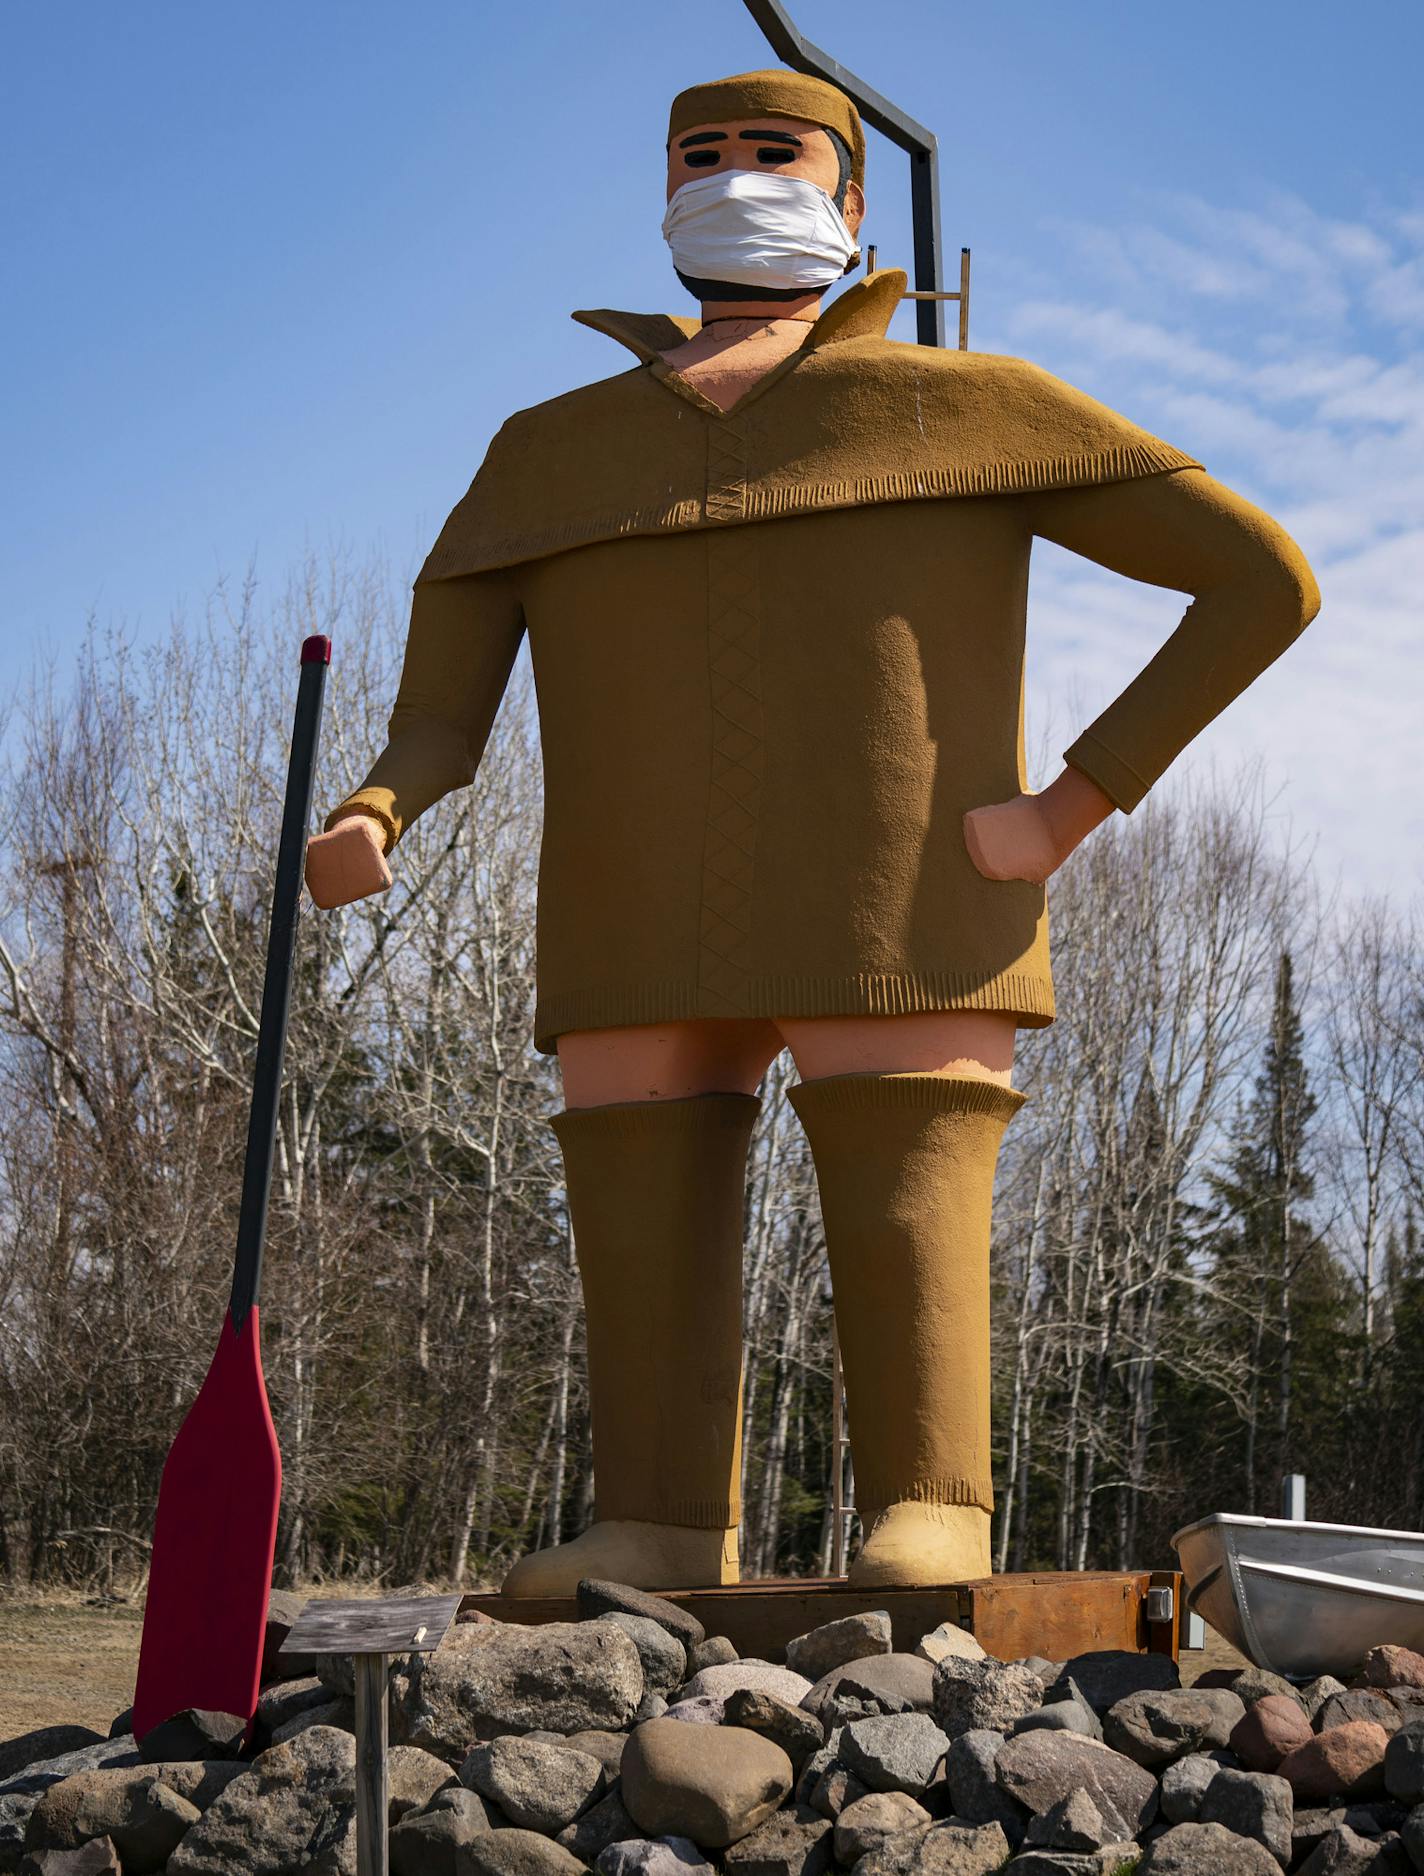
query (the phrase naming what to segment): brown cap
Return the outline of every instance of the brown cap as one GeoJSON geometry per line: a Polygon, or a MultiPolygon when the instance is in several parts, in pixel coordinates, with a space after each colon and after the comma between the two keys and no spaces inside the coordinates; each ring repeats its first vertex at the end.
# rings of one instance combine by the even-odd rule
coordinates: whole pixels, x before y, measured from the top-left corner
{"type": "Polygon", "coordinates": [[[861,118],[847,94],[820,78],[786,70],[774,69],[741,74],[687,88],[672,100],[668,140],[699,124],[721,123],[735,119],[779,116],[812,122],[840,133],[851,150],[853,181],[864,184],[865,140],[861,118]]]}

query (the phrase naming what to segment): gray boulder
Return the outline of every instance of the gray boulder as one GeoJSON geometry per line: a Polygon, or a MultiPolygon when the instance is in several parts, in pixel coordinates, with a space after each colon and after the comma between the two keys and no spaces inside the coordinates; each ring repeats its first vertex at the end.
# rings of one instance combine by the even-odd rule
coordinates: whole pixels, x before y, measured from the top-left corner
{"type": "Polygon", "coordinates": [[[776,1810],[751,1833],[730,1845],[721,1859],[728,1876],[823,1876],[832,1863],[832,1827],[829,1821],[806,1806],[793,1805],[776,1810]]]}
{"type": "Polygon", "coordinates": [[[702,1847],[724,1849],[756,1829],[789,1794],[793,1781],[791,1762],[781,1748],[756,1733],[737,1727],[696,1728],[663,1718],[637,1728],[622,1760],[621,1794],[628,1811],[649,1837],[671,1834],[689,1836],[702,1847]]]}
{"type": "Polygon", "coordinates": [[[1384,1780],[1386,1790],[1392,1798],[1409,1805],[1424,1803],[1424,1722],[1412,1721],[1395,1732],[1386,1749],[1384,1761],[1384,1780]]]}
{"type": "Polygon", "coordinates": [[[1150,1841],[1138,1866],[1138,1876],[1278,1876],[1279,1865],[1264,1847],[1250,1838],[1237,1836],[1220,1824],[1182,1823],[1150,1841]]]}
{"type": "Polygon", "coordinates": [[[599,1759],[610,1782],[617,1778],[622,1756],[627,1744],[628,1734],[598,1729],[585,1729],[562,1737],[559,1742],[569,1749],[579,1751],[599,1759]]]}
{"type": "Polygon", "coordinates": [[[1066,1698],[1053,1701],[1023,1716],[1013,1724],[1012,1731],[1015,1735],[1041,1728],[1050,1730],[1075,1732],[1099,1740],[1103,1739],[1103,1724],[1088,1704],[1080,1699],[1066,1698]]]}
{"type": "Polygon", "coordinates": [[[1162,1814],[1169,1824],[1197,1821],[1202,1799],[1227,1755],[1192,1753],[1177,1760],[1163,1770],[1160,1791],[1160,1805],[1162,1814]]]}
{"type": "Polygon", "coordinates": [[[881,1792],[873,1792],[842,1810],[835,1823],[834,1848],[836,1860],[848,1868],[869,1852],[879,1848],[887,1841],[906,1832],[927,1830],[933,1821],[928,1811],[913,1798],[900,1791],[881,1792]]]}
{"type": "Polygon", "coordinates": [[[475,1745],[460,1766],[459,1781],[495,1805],[513,1826],[554,1835],[566,1828],[604,1792],[606,1777],[601,1760],[579,1751],[513,1736],[475,1745]]]}
{"type": "Polygon", "coordinates": [[[680,1640],[652,1618],[614,1611],[598,1619],[603,1622],[619,1627],[634,1641],[643,1667],[645,1694],[667,1695],[682,1684],[687,1674],[687,1650],[680,1640]]]}
{"type": "Polygon", "coordinates": [[[839,1667],[861,1659],[889,1654],[893,1649],[890,1615],[882,1610],[855,1614],[818,1627],[790,1641],[786,1649],[786,1666],[814,1683],[839,1667]]]}
{"type": "Polygon", "coordinates": [[[909,1832],[889,1839],[856,1864],[857,1876],[989,1876],[1003,1865],[1009,1854],[1009,1843],[997,1822],[980,1827],[951,1822],[931,1826],[926,1832],[909,1832]]]}
{"type": "Polygon", "coordinates": [[[1289,1783],[1276,1775],[1221,1768],[1210,1783],[1200,1803],[1197,1821],[1202,1824],[1219,1823],[1234,1833],[1258,1841],[1283,1867],[1288,1867],[1292,1858],[1293,1796],[1289,1783]]]}
{"type": "Polygon", "coordinates": [[[769,1693],[791,1705],[799,1705],[812,1690],[812,1683],[803,1676],[769,1662],[755,1658],[742,1658],[735,1662],[703,1669],[692,1676],[681,1690],[681,1699],[695,1699],[704,1695],[725,1700],[733,1691],[744,1690],[769,1693]]]}
{"type": "Polygon", "coordinates": [[[1188,1753],[1227,1746],[1233,1728],[1246,1716],[1241,1699],[1228,1690],[1162,1689],[1133,1693],[1114,1704],[1103,1718],[1103,1737],[1109,1745],[1147,1768],[1159,1768],[1188,1753]]]}
{"type": "Polygon", "coordinates": [[[1106,1844],[1095,1849],[1075,1851],[1056,1847],[1026,1848],[1013,1858],[1008,1867],[1017,1876],[1118,1876],[1118,1872],[1135,1870],[1141,1853],[1137,1842],[1106,1844]]]}
{"type": "Polygon", "coordinates": [[[1166,1655],[1106,1650],[1088,1652],[1066,1660],[1057,1681],[1051,1686],[1047,1697],[1050,1701],[1066,1694],[1068,1681],[1073,1682],[1089,1705],[1101,1716],[1119,1701],[1134,1693],[1165,1690],[1181,1685],[1177,1665],[1166,1655]]]}
{"type": "Polygon", "coordinates": [[[530,1626],[500,1623],[458,1625],[435,1652],[408,1657],[391,1676],[391,1735],[394,1742],[419,1745],[457,1764],[473,1741],[545,1729],[563,1735],[586,1729],[610,1730],[626,1726],[638,1709],[645,1691],[642,1664],[632,1637],[611,1623],[592,1622],[530,1626]]]}
{"type": "Polygon", "coordinates": [[[1399,1840],[1362,1836],[1347,1824],[1341,1823],[1327,1832],[1300,1866],[1300,1871],[1311,1876],[1367,1876],[1385,1876],[1398,1852],[1392,1847],[1399,1840]]]}
{"type": "Polygon", "coordinates": [[[1044,1813],[1031,1818],[1025,1836],[1025,1846],[1034,1849],[1054,1849],[1072,1852],[1097,1851],[1114,1836],[1089,1792],[1075,1789],[1044,1813]]]}
{"type": "Polygon", "coordinates": [[[267,1744],[282,1744],[314,1726],[332,1727],[354,1734],[354,1698],[350,1696],[329,1697],[329,1689],[325,1689],[323,1704],[303,1707],[275,1726],[267,1739],[267,1744]]]}
{"type": "Polygon", "coordinates": [[[268,1748],[228,1784],[185,1835],[167,1864],[170,1876],[225,1876],[235,1869],[247,1876],[287,1876],[288,1870],[319,1861],[338,1876],[355,1876],[354,1738],[338,1729],[315,1727],[286,1743],[268,1748]]]}
{"type": "Polygon", "coordinates": [[[669,1600],[629,1586],[593,1579],[584,1579],[576,1587],[576,1602],[578,1617],[583,1620],[618,1613],[654,1620],[681,1642],[685,1650],[691,1652],[706,1641],[706,1629],[696,1617],[669,1600]]]}
{"type": "Polygon", "coordinates": [[[919,1713],[875,1717],[848,1724],[842,1732],[838,1755],[843,1763],[871,1792],[902,1792],[916,1798],[926,1790],[948,1750],[949,1740],[930,1716],[919,1713]]]}
{"type": "Polygon", "coordinates": [[[318,1676],[310,1676],[297,1679],[275,1682],[263,1690],[259,1698],[255,1718],[255,1735],[264,1745],[272,1742],[273,1730],[315,1708],[330,1705],[332,1697],[330,1691],[318,1676]]]}
{"type": "Polygon", "coordinates": [[[162,1869],[188,1829],[202,1815],[198,1807],[166,1784],[154,1769],[142,1774],[130,1771],[80,1773],[44,1792],[29,1817],[25,1840],[28,1851],[73,1851],[92,1839],[111,1839],[129,1876],[144,1876],[162,1869]]]}
{"type": "Polygon", "coordinates": [[[710,1636],[693,1648],[688,1650],[688,1673],[694,1674],[709,1666],[723,1665],[736,1661],[739,1657],[737,1650],[726,1636],[710,1636]]]}
{"type": "Polygon", "coordinates": [[[475,1793],[455,1783],[437,1792],[421,1809],[407,1812],[389,1833],[389,1858],[393,1876],[463,1876],[468,1864],[464,1851],[472,1839],[492,1828],[484,1801],[475,1793]]]}
{"type": "Polygon", "coordinates": [[[582,1863],[592,1865],[609,1845],[640,1838],[644,1834],[628,1813],[621,1796],[621,1789],[616,1787],[557,1835],[556,1841],[582,1863]]]}
{"type": "Polygon", "coordinates": [[[1115,1840],[1134,1838],[1151,1821],[1157,1807],[1157,1781],[1140,1765],[1104,1744],[1075,1734],[1037,1731],[1007,1740],[994,1759],[994,1775],[999,1786],[1034,1815],[1042,1815],[1077,1788],[1091,1796],[1115,1840]]]}
{"type": "Polygon", "coordinates": [[[617,1842],[601,1852],[594,1866],[598,1876],[713,1876],[713,1867],[690,1839],[678,1835],[652,1839],[635,1837],[617,1842]]]}
{"type": "Polygon", "coordinates": [[[819,1814],[831,1820],[837,1820],[848,1807],[870,1794],[867,1786],[837,1759],[825,1771],[809,1794],[808,1805],[819,1814]]]}
{"type": "Polygon", "coordinates": [[[1313,1723],[1318,1732],[1355,1721],[1369,1721],[1382,1726],[1388,1734],[1396,1734],[1404,1724],[1404,1716],[1394,1701],[1384,1692],[1367,1688],[1351,1688],[1330,1696],[1317,1711],[1313,1723]]]}
{"type": "Polygon", "coordinates": [[[946,1759],[946,1776],[954,1814],[968,1822],[981,1825],[996,1822],[1003,1828],[1008,1842],[1016,1847],[1024,1836],[1027,1811],[998,1784],[994,1771],[997,1755],[1006,1742],[1003,1734],[990,1729],[977,1729],[960,1735],[950,1746],[946,1759]]]}
{"type": "Polygon", "coordinates": [[[723,1724],[726,1718],[726,1702],[722,1698],[703,1695],[695,1698],[680,1699],[666,1708],[666,1716],[681,1722],[717,1726],[723,1724]]]}
{"type": "Polygon", "coordinates": [[[108,1767],[140,1765],[136,1742],[131,1735],[120,1735],[38,1761],[32,1761],[0,1783],[0,1870],[14,1867],[22,1852],[27,1823],[37,1801],[46,1790],[79,1772],[108,1767]]]}
{"type": "Polygon", "coordinates": [[[27,1853],[18,1867],[21,1876],[120,1876],[123,1867],[111,1838],[95,1838],[72,1850],[45,1850],[27,1853]]]}
{"type": "Polygon", "coordinates": [[[1268,1670],[1252,1666],[1238,1672],[1231,1684],[1231,1689],[1248,1707],[1269,1694],[1285,1695],[1297,1701],[1304,1711],[1305,1703],[1300,1692],[1289,1680],[1268,1670]]]}
{"type": "Polygon", "coordinates": [[[470,1871],[475,1876],[583,1876],[583,1866],[556,1842],[540,1834],[512,1827],[475,1835],[462,1850],[461,1876],[470,1871]]]}
{"type": "Polygon", "coordinates": [[[106,1736],[82,1725],[59,1724],[32,1730],[0,1742],[0,1784],[5,1782],[30,1765],[54,1759],[85,1747],[104,1743],[106,1736]]]}
{"type": "Polygon", "coordinates": [[[929,1711],[932,1705],[934,1668],[928,1660],[907,1653],[893,1653],[884,1656],[868,1657],[833,1671],[820,1680],[799,1703],[819,1719],[828,1734],[836,1726],[859,1719],[892,1712],[929,1711]]]}
{"type": "Polygon", "coordinates": [[[239,1758],[241,1754],[248,1723],[246,1717],[208,1710],[187,1709],[175,1714],[147,1732],[139,1741],[139,1755],[147,1763],[199,1760],[206,1761],[239,1758]]]}
{"type": "Polygon", "coordinates": [[[913,1652],[934,1664],[951,1655],[966,1659],[981,1660],[986,1658],[986,1652],[971,1632],[955,1623],[946,1621],[921,1637],[913,1652]]]}
{"type": "Polygon", "coordinates": [[[1321,1675],[1302,1687],[1292,1687],[1292,1692],[1312,1720],[1330,1697],[1345,1690],[1345,1684],[1332,1675],[1321,1675]]]}
{"type": "Polygon", "coordinates": [[[1045,1691],[1039,1678],[1028,1667],[1000,1663],[987,1657],[980,1662],[947,1655],[933,1669],[932,1710],[935,1721],[951,1740],[970,1730],[1008,1731],[1016,1722],[1042,1705],[1045,1691]]]}
{"type": "Polygon", "coordinates": [[[801,1707],[789,1705],[772,1694],[739,1688],[726,1698],[723,1719],[725,1724],[745,1727],[772,1740],[785,1751],[798,1775],[807,1760],[822,1747],[823,1737],[820,1723],[801,1707]]]}

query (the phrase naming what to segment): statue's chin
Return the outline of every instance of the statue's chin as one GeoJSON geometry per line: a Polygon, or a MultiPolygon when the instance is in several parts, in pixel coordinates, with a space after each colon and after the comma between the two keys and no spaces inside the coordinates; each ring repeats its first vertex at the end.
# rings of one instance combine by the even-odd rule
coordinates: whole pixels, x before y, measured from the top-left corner
{"type": "Polygon", "coordinates": [[[760,303],[781,303],[805,299],[824,291],[825,287],[803,286],[788,288],[763,288],[748,284],[697,278],[675,270],[679,281],[687,292],[701,302],[760,303]]]}

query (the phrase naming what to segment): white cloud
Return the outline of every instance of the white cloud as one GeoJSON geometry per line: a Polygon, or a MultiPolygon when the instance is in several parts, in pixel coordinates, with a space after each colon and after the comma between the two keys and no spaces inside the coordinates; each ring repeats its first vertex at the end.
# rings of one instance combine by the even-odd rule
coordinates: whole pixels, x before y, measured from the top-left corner
{"type": "MultiPolygon", "coordinates": [[[[1051,226],[1039,276],[1028,275],[1002,334],[975,334],[988,350],[1016,351],[1085,388],[1206,462],[1210,470],[1277,515],[1308,552],[1325,597],[1321,618],[1180,760],[1183,774],[1259,756],[1296,838],[1318,838],[1316,864],[1350,890],[1417,891],[1424,883],[1424,819],[1415,772],[1424,719],[1424,275],[1424,215],[1389,210],[1328,218],[1287,194],[1225,207],[1186,195],[1152,199],[1129,226],[1051,226]]],[[[1120,689],[1177,623],[1180,599],[1117,579],[1044,545],[1035,554],[1030,675],[1030,735],[1056,751],[1120,689]]]]}

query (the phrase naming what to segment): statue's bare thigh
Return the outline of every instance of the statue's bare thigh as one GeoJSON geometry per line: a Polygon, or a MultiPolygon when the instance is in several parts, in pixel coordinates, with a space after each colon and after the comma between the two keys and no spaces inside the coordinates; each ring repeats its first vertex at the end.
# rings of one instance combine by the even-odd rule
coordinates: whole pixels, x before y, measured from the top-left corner
{"type": "Polygon", "coordinates": [[[714,1092],[754,1093],[774,1056],[789,1047],[803,1079],[813,1080],[841,1074],[915,1072],[975,1076],[1010,1085],[1016,1028],[1014,1018],[996,1012],[950,1011],[914,1014],[765,1020],[705,1019],[571,1032],[559,1037],[558,1050],[567,1106],[584,1108],[621,1102],[684,1098],[714,1092]]]}

